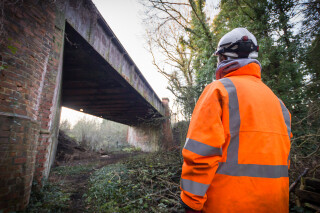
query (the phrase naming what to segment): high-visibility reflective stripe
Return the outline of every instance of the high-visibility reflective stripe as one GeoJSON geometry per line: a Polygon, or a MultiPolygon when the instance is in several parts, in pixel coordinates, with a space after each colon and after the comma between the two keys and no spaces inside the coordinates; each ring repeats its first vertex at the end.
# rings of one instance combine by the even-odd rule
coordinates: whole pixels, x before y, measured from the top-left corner
{"type": "MultiPolygon", "coordinates": [[[[281,106],[282,112],[285,122],[287,129],[287,131],[288,135],[290,141],[291,137],[290,139],[291,135],[291,124],[290,115],[288,110],[280,99],[279,100],[281,106]]],[[[288,164],[289,163],[290,157],[290,151],[287,159],[288,164]]]]}
{"type": "Polygon", "coordinates": [[[195,195],[202,196],[204,196],[210,184],[204,184],[189,180],[185,179],[181,179],[181,187],[182,189],[191,193],[195,195]]]}
{"type": "Polygon", "coordinates": [[[184,148],[199,155],[203,156],[207,156],[222,155],[222,150],[221,148],[217,148],[197,141],[192,139],[187,138],[184,148]]]}
{"type": "MultiPolygon", "coordinates": [[[[227,152],[227,157],[226,162],[220,162],[216,173],[228,175],[233,176],[261,177],[267,178],[271,178],[288,177],[288,165],[268,165],[246,164],[238,164],[239,139],[240,123],[240,118],[239,103],[236,88],[231,80],[227,78],[222,78],[224,79],[219,80],[224,86],[228,93],[229,101],[229,123],[230,133],[231,137],[229,146],[227,152]]],[[[286,123],[288,131],[289,137],[291,132],[290,125],[290,118],[288,110],[287,110],[280,100],[282,110],[286,123]]]]}
{"type": "Polygon", "coordinates": [[[231,80],[227,78],[222,78],[224,79],[219,80],[224,86],[228,93],[229,99],[229,125],[230,133],[231,137],[227,152],[227,157],[226,162],[231,163],[238,163],[239,138],[240,122],[240,118],[239,105],[236,88],[231,80]]]}
{"type": "Polygon", "coordinates": [[[291,130],[291,124],[289,112],[281,100],[279,100],[280,102],[281,107],[283,116],[285,121],[286,127],[287,125],[287,130],[289,138],[290,140],[291,130]]]}
{"type": "Polygon", "coordinates": [[[233,176],[241,176],[254,177],[269,178],[273,178],[288,177],[288,166],[286,165],[267,165],[247,164],[243,164],[223,163],[219,163],[219,166],[216,173],[221,174],[233,176]]]}

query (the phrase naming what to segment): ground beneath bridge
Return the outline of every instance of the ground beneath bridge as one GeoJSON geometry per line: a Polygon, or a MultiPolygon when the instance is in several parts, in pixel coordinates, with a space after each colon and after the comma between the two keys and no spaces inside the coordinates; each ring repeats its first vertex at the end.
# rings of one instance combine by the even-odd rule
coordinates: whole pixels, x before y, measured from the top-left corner
{"type": "Polygon", "coordinates": [[[33,189],[30,199],[30,203],[28,207],[24,212],[70,212],[74,213],[83,212],[92,212],[90,206],[86,200],[87,199],[86,194],[89,188],[89,180],[93,173],[105,166],[115,164],[119,162],[127,162],[132,157],[146,154],[138,151],[112,153],[103,151],[95,152],[87,148],[81,146],[73,139],[68,136],[62,131],[60,131],[56,157],[48,179],[45,183],[43,189],[39,190],[33,189]]]}
{"type": "Polygon", "coordinates": [[[49,177],[50,184],[56,185],[63,189],[63,193],[70,195],[69,196],[69,206],[64,206],[66,207],[64,212],[90,212],[90,206],[86,206],[86,196],[84,196],[88,189],[89,185],[88,186],[89,179],[92,173],[107,165],[114,164],[123,161],[129,160],[133,155],[141,154],[143,153],[123,153],[117,154],[101,155],[100,153],[96,153],[96,156],[90,154],[90,159],[84,159],[74,160],[67,162],[62,162],[63,165],[58,166],[54,168],[49,177]]]}

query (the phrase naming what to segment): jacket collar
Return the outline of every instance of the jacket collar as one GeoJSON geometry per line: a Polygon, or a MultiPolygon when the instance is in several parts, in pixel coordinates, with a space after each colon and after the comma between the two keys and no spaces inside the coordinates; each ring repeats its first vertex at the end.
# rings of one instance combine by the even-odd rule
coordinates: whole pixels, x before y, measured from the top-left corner
{"type": "Polygon", "coordinates": [[[250,59],[246,58],[247,59],[238,59],[226,60],[219,63],[216,72],[216,80],[218,80],[224,77],[236,76],[241,75],[249,75],[254,76],[260,79],[261,79],[261,66],[259,61],[254,59],[250,59]]]}

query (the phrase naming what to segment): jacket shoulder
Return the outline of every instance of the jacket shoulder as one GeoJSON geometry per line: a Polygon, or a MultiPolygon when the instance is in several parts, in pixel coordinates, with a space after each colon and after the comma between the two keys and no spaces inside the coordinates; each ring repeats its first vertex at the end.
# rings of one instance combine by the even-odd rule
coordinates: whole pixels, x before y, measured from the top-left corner
{"type": "Polygon", "coordinates": [[[209,89],[213,90],[216,89],[220,90],[224,88],[224,86],[221,80],[223,79],[218,79],[220,80],[216,80],[207,85],[205,89],[209,89]]]}

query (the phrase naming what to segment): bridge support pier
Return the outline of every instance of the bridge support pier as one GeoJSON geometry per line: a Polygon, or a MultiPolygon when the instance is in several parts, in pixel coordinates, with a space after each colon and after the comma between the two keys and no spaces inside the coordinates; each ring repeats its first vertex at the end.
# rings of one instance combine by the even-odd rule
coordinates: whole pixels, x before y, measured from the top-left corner
{"type": "Polygon", "coordinates": [[[128,134],[127,139],[128,137],[128,143],[133,146],[140,149],[145,152],[152,152],[159,151],[160,149],[160,145],[161,131],[161,127],[159,126],[147,124],[142,124],[138,126],[133,126],[128,128],[128,134]]]}
{"type": "Polygon", "coordinates": [[[138,148],[141,148],[142,151],[149,152],[155,152],[161,149],[168,149],[173,146],[173,138],[171,126],[170,122],[170,118],[169,99],[163,97],[162,102],[165,108],[165,117],[161,119],[141,124],[136,126],[132,126],[128,128],[128,133],[127,140],[128,138],[128,143],[138,148]]]}

